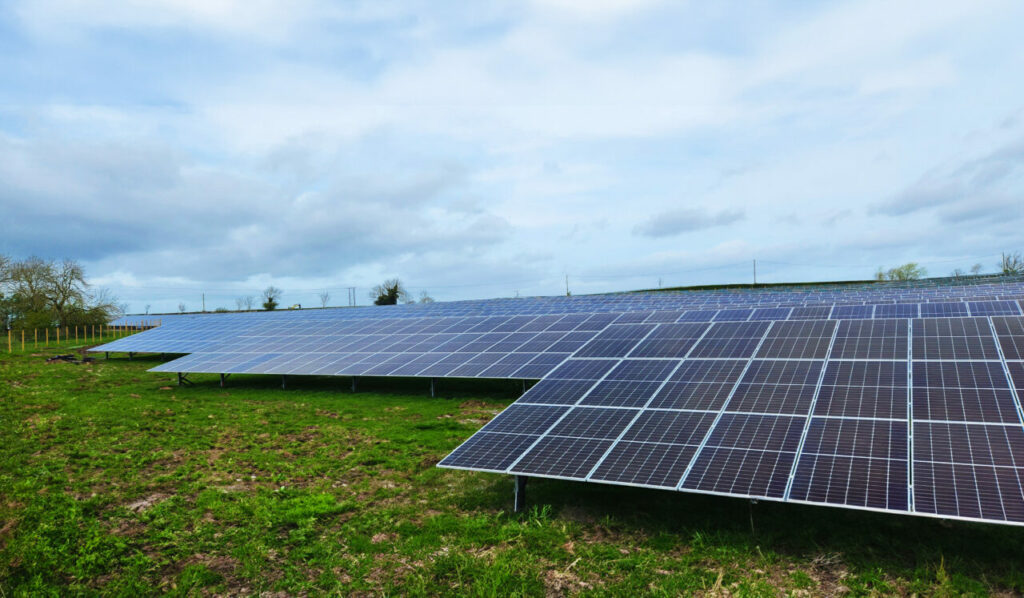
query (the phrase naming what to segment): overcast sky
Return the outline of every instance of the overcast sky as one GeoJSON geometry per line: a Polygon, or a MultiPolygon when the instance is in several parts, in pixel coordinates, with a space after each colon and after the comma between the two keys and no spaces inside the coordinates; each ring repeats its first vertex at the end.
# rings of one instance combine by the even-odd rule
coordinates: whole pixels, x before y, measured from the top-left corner
{"type": "Polygon", "coordinates": [[[756,257],[759,281],[864,279],[878,267],[916,260],[938,276],[979,261],[991,271],[1001,250],[1024,250],[1024,2],[1007,1],[683,2],[604,0],[492,3],[181,0],[1,0],[0,5],[0,254],[80,259],[94,283],[109,287],[135,310],[198,309],[205,290],[208,310],[273,284],[285,290],[285,303],[318,304],[317,291],[328,287],[334,304],[344,304],[351,285],[364,305],[368,287],[394,275],[440,300],[563,293],[566,273],[574,293],[686,284],[749,282],[756,257]]]}

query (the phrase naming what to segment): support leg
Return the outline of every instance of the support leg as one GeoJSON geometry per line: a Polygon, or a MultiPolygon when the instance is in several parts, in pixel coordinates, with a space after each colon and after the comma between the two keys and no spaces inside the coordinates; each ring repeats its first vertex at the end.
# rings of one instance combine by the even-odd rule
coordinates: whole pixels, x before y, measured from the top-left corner
{"type": "Polygon", "coordinates": [[[357,378],[356,376],[352,376],[351,381],[351,392],[355,393],[356,391],[357,393],[357,378]]]}
{"type": "Polygon", "coordinates": [[[282,375],[282,380],[281,387],[284,391],[285,390],[287,389],[287,377],[286,375],[282,375]]]}
{"type": "Polygon", "coordinates": [[[524,395],[527,390],[527,383],[525,379],[523,379],[522,382],[522,392],[524,395]]]}
{"type": "Polygon", "coordinates": [[[525,490],[527,482],[529,478],[525,476],[516,475],[514,478],[514,501],[513,512],[521,512],[526,507],[526,495],[525,490]]]}
{"type": "Polygon", "coordinates": [[[220,387],[223,387],[222,388],[226,386],[226,380],[228,376],[227,375],[222,373],[221,375],[220,373],[220,387]]]}
{"type": "Polygon", "coordinates": [[[129,361],[131,361],[133,357],[134,353],[129,351],[128,356],[129,361]]]}
{"type": "Polygon", "coordinates": [[[105,352],[105,359],[109,359],[109,352],[105,352]]]}
{"type": "Polygon", "coordinates": [[[436,378],[431,377],[430,382],[430,393],[432,398],[436,397],[435,396],[435,386],[436,378]]]}

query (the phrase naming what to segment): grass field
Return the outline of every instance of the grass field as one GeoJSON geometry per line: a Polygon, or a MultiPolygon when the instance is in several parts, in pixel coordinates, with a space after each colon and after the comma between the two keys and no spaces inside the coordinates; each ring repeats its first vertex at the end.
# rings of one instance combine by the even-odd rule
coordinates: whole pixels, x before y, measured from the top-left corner
{"type": "Polygon", "coordinates": [[[214,376],[194,376],[196,386],[178,388],[170,375],[145,372],[157,358],[113,359],[89,365],[43,362],[57,347],[0,357],[0,597],[51,595],[468,595],[472,596],[615,595],[906,595],[1017,594],[1024,591],[1024,529],[832,509],[764,503],[599,485],[533,480],[528,489],[530,510],[511,514],[512,482],[508,477],[437,469],[435,463],[518,395],[518,384],[441,381],[439,398],[431,398],[423,380],[366,380],[354,395],[345,379],[298,378],[283,392],[276,377],[232,377],[223,390],[214,376]]]}

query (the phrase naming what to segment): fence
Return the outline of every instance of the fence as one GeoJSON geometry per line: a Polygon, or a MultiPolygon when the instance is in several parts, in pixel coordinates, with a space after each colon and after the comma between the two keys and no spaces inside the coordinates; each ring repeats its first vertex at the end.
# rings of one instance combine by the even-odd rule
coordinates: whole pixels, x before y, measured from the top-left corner
{"type": "Polygon", "coordinates": [[[7,329],[7,353],[12,353],[18,348],[24,352],[26,348],[35,349],[42,347],[72,343],[84,343],[94,345],[98,343],[107,342],[156,327],[160,325],[160,320],[143,321],[132,324],[112,325],[64,326],[15,330],[7,329]]]}

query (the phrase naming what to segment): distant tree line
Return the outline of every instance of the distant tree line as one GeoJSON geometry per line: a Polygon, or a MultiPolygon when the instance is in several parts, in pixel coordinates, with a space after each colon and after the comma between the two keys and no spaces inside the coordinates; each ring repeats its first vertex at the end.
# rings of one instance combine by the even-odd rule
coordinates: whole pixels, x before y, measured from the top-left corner
{"type": "Polygon", "coordinates": [[[107,289],[92,289],[85,277],[84,269],[77,261],[68,259],[59,262],[35,257],[18,260],[0,254],[0,328],[28,329],[61,326],[94,325],[105,324],[124,313],[124,307],[118,304],[116,298],[107,289]]]}
{"type": "MultiPolygon", "coordinates": [[[[879,266],[874,278],[880,281],[889,280],[902,281],[919,279],[927,276],[927,270],[915,262],[911,262],[886,270],[879,266]]],[[[996,274],[1007,275],[1024,275],[1024,259],[1020,252],[1002,253],[1001,258],[996,265],[996,274]]],[[[970,275],[977,276],[983,274],[984,266],[980,263],[975,263],[968,272],[958,267],[951,272],[951,276],[958,278],[970,275]]]]}

